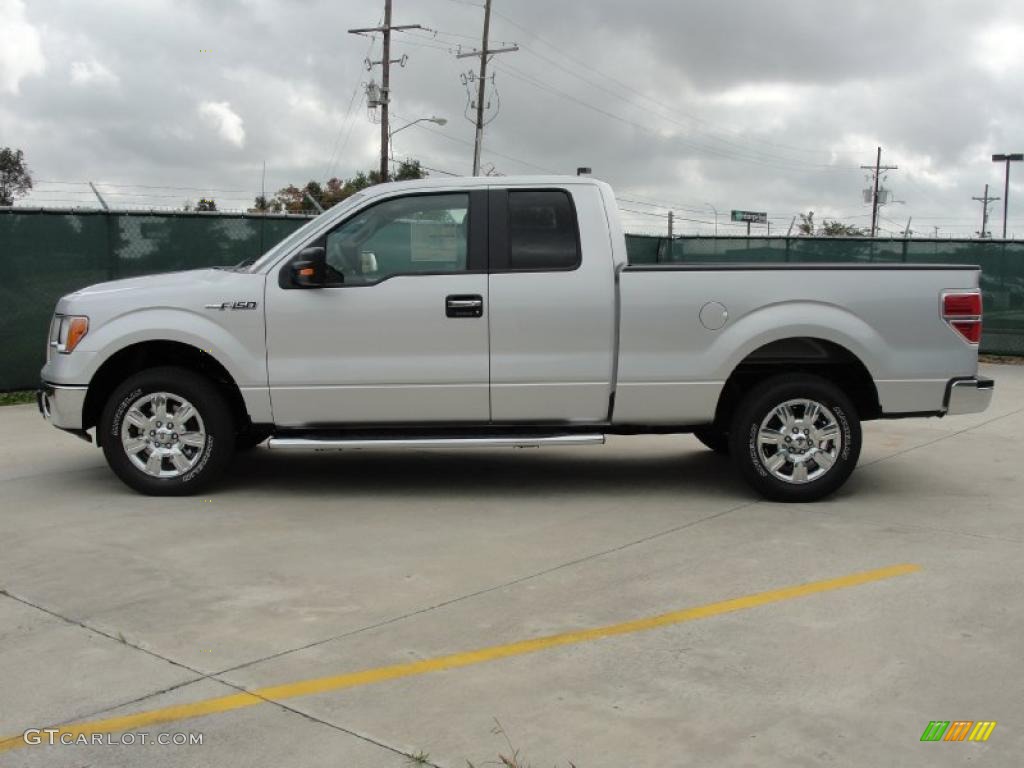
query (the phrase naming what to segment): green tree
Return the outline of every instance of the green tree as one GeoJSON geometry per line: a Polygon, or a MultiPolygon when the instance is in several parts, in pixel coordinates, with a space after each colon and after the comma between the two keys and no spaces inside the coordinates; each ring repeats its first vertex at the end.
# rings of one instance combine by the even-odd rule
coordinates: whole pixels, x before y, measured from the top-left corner
{"type": "Polygon", "coordinates": [[[815,227],[814,212],[799,213],[800,222],[797,226],[799,236],[838,237],[855,237],[868,235],[866,231],[855,226],[846,224],[836,220],[824,219],[821,226],[815,227]]]}
{"type": "Polygon", "coordinates": [[[798,225],[798,231],[801,236],[811,236],[815,235],[814,211],[810,211],[806,213],[800,213],[799,216],[801,221],[798,225]]]}
{"type": "Polygon", "coordinates": [[[269,200],[264,196],[260,195],[255,197],[253,207],[247,210],[250,213],[257,213],[280,212],[282,207],[279,201],[275,198],[269,200]]]}
{"type": "MultiPolygon", "coordinates": [[[[371,170],[367,172],[359,172],[346,181],[334,176],[323,184],[312,179],[301,188],[291,185],[280,189],[272,200],[265,203],[275,210],[283,210],[294,213],[307,211],[312,207],[306,195],[317,201],[325,210],[370,186],[376,185],[382,181],[379,171],[371,170]]],[[[407,160],[400,163],[393,180],[397,181],[424,178],[428,175],[418,160],[407,160]]],[[[256,210],[263,210],[257,205],[256,210]]]]}
{"type": "Polygon", "coordinates": [[[834,220],[825,219],[822,226],[818,231],[819,235],[827,237],[850,237],[865,236],[867,233],[861,228],[834,220]]]}
{"type": "Polygon", "coordinates": [[[24,154],[22,150],[14,150],[8,147],[2,147],[0,151],[0,206],[9,206],[13,205],[15,197],[25,195],[33,186],[30,172],[24,160],[24,154]]]}
{"type": "Polygon", "coordinates": [[[212,198],[200,198],[195,207],[195,211],[217,211],[217,206],[215,200],[212,198]]]}
{"type": "Polygon", "coordinates": [[[419,160],[407,160],[401,162],[394,178],[396,181],[411,180],[425,178],[428,174],[423,170],[419,160]]]}

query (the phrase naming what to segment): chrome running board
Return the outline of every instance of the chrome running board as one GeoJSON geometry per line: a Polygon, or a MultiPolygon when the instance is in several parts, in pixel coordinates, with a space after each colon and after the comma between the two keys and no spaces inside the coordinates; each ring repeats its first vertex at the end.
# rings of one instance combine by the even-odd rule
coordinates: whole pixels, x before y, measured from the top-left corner
{"type": "Polygon", "coordinates": [[[362,438],[270,437],[267,447],[274,450],[307,451],[335,451],[379,448],[434,449],[502,447],[580,446],[605,444],[605,434],[563,434],[548,436],[447,437],[399,438],[362,438]]]}

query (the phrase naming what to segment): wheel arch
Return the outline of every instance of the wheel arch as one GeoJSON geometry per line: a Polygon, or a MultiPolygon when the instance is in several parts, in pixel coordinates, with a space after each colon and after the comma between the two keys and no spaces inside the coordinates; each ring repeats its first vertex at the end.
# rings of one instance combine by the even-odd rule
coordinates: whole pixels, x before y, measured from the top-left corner
{"type": "Polygon", "coordinates": [[[848,348],[834,341],[813,336],[791,336],[766,343],[750,352],[734,366],[720,393],[715,413],[715,424],[723,429],[729,424],[736,407],[745,395],[761,382],[776,375],[789,372],[814,374],[831,381],[844,391],[853,403],[862,421],[880,418],[882,411],[876,385],[870,372],[861,359],[848,348]]]}
{"type": "MultiPolygon", "coordinates": [[[[83,408],[83,430],[97,425],[104,405],[113,390],[129,376],[152,367],[171,365],[194,371],[208,378],[216,385],[231,407],[235,422],[240,430],[248,427],[252,423],[240,389],[225,366],[212,355],[190,344],[167,339],[154,339],[134,343],[120,349],[108,357],[100,366],[90,380],[83,408]]],[[[102,430],[97,430],[97,440],[102,439],[98,436],[102,430]]]]}

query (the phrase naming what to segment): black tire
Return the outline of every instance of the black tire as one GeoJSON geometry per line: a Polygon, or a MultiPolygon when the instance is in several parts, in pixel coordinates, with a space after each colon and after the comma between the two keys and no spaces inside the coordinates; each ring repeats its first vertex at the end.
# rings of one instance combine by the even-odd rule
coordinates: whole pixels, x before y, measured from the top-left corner
{"type": "Polygon", "coordinates": [[[718,429],[713,426],[699,427],[693,431],[693,435],[705,446],[716,453],[722,455],[728,455],[730,452],[730,445],[728,433],[718,429]]]}
{"type": "MultiPolygon", "coordinates": [[[[161,496],[181,496],[197,493],[205,489],[221,475],[231,460],[235,446],[235,425],[231,408],[215,384],[201,374],[180,367],[159,367],[145,370],[133,375],[115,389],[106,402],[98,428],[103,431],[102,447],[107,462],[116,475],[128,486],[143,494],[161,496]],[[149,474],[134,463],[122,442],[122,427],[132,406],[148,395],[162,392],[187,400],[202,419],[205,437],[201,447],[182,447],[190,466],[180,474],[170,477],[159,477],[149,474]]],[[[175,471],[172,460],[168,458],[158,463],[169,472],[175,471]]],[[[139,460],[154,453],[147,445],[135,457],[139,460]]],[[[144,441],[148,437],[144,430],[138,434],[144,441]]],[[[199,422],[189,420],[190,430],[199,422]]],[[[140,431],[132,425],[132,433],[140,431]]],[[[185,431],[180,423],[176,428],[185,431]]]]}
{"type": "MultiPolygon", "coordinates": [[[[731,456],[742,478],[763,496],[771,500],[786,502],[810,502],[826,497],[843,485],[855,467],[861,450],[862,436],[858,414],[848,398],[838,386],[823,378],[808,374],[784,374],[767,380],[754,388],[743,398],[735,412],[730,433],[731,456]],[[765,463],[780,449],[759,445],[758,438],[762,423],[778,407],[790,400],[811,400],[827,408],[834,418],[841,444],[825,440],[829,455],[821,458],[834,461],[819,477],[798,483],[777,478],[765,463]]],[[[783,475],[790,466],[789,478],[797,474],[797,464],[802,464],[809,477],[823,467],[811,455],[811,460],[785,461],[778,470],[783,475]]],[[[785,449],[806,457],[806,449],[801,453],[801,446],[808,446],[807,439],[779,427],[781,438],[790,437],[792,442],[785,449]]],[[[790,408],[790,414],[798,415],[807,413],[798,405],[790,408]]],[[[773,430],[784,422],[775,416],[769,424],[773,430]]],[[[824,423],[829,420],[823,415],[818,423],[824,435],[824,423]]],[[[805,426],[801,415],[799,422],[801,427],[805,426]]]]}

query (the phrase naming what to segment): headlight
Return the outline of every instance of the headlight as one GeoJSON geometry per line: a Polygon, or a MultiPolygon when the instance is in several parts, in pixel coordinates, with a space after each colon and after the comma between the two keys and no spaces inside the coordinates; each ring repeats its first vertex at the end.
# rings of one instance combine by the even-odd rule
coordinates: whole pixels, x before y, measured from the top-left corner
{"type": "Polygon", "coordinates": [[[88,317],[82,316],[68,316],[56,315],[51,325],[50,334],[50,347],[63,354],[68,354],[73,351],[88,332],[89,322],[88,317]]]}

